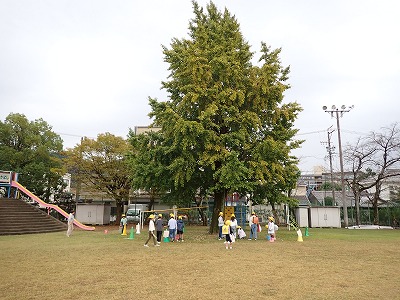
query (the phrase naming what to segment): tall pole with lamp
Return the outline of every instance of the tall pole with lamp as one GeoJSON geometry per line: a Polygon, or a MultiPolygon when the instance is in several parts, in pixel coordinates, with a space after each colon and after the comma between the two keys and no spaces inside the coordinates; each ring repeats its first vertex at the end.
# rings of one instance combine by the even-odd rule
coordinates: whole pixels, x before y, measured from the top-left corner
{"type": "Polygon", "coordinates": [[[346,199],[345,186],[344,172],[343,161],[343,157],[341,140],[340,127],[340,117],[342,117],[345,112],[349,112],[350,110],[354,108],[354,106],[353,105],[347,108],[346,107],[345,105],[342,105],[340,109],[333,105],[331,109],[328,109],[327,106],[323,106],[323,110],[326,112],[331,114],[331,117],[335,117],[336,118],[337,126],[338,140],[339,152],[340,163],[341,181],[341,190],[343,207],[344,225],[347,229],[348,225],[348,215],[346,199]]]}

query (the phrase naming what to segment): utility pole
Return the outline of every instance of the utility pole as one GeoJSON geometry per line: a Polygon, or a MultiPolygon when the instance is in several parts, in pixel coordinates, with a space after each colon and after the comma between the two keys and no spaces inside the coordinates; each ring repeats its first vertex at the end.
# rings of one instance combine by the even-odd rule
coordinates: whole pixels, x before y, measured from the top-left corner
{"type": "MultiPolygon", "coordinates": [[[[76,206],[80,199],[81,189],[81,161],[80,163],[77,167],[76,174],[75,173],[76,179],[76,191],[75,200],[75,204],[76,206]]],[[[82,137],[81,136],[79,148],[80,154],[80,158],[82,161],[82,143],[84,138],[82,137]]]]}
{"type": "Polygon", "coordinates": [[[321,142],[321,144],[327,144],[326,150],[327,148],[329,158],[330,166],[330,177],[332,192],[332,205],[335,206],[336,206],[335,194],[335,187],[333,177],[333,165],[332,163],[335,146],[331,146],[331,136],[334,131],[334,129],[330,130],[332,127],[331,125],[327,130],[328,136],[328,141],[326,142],[321,142]]]}
{"type": "Polygon", "coordinates": [[[327,106],[323,106],[323,110],[326,112],[330,113],[332,117],[336,118],[337,124],[338,139],[339,153],[340,162],[341,176],[341,190],[343,207],[344,223],[345,228],[349,227],[348,226],[348,215],[346,199],[345,184],[344,173],[342,148],[340,130],[340,117],[342,117],[345,112],[349,112],[350,110],[354,108],[354,106],[353,105],[348,108],[344,105],[341,106],[341,110],[334,105],[333,105],[331,110],[328,109],[327,106]]]}

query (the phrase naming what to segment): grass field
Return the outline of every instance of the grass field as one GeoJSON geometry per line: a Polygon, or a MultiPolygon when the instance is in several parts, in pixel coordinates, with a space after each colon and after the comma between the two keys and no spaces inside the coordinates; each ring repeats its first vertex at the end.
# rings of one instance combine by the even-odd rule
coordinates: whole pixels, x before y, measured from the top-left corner
{"type": "Polygon", "coordinates": [[[98,226],[94,232],[76,230],[69,239],[63,232],[58,233],[12,236],[0,236],[0,268],[1,272],[0,299],[64,299],[269,299],[400,299],[400,230],[357,230],[335,229],[309,229],[310,236],[303,238],[304,242],[297,242],[297,233],[281,228],[278,232],[278,241],[274,243],[266,242],[265,232],[261,232],[258,241],[238,240],[232,250],[226,250],[222,241],[218,241],[215,235],[209,235],[205,227],[186,227],[185,243],[162,243],[160,247],[142,247],[147,236],[146,228],[132,240],[120,235],[117,227],[104,227],[98,226]]]}

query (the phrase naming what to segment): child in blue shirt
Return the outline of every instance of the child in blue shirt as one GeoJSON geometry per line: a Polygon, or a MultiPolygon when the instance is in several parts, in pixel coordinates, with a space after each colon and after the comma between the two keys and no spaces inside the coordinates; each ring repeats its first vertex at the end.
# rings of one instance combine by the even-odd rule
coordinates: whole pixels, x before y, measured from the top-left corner
{"type": "Polygon", "coordinates": [[[182,219],[182,216],[180,216],[178,217],[177,226],[177,237],[178,241],[184,241],[183,238],[184,227],[184,223],[182,219]]]}

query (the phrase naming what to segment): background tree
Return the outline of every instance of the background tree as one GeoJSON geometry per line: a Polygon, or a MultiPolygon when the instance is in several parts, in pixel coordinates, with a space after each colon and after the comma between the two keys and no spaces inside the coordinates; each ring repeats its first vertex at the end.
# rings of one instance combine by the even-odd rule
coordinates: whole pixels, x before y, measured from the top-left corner
{"type": "Polygon", "coordinates": [[[375,190],[373,194],[372,203],[374,214],[374,224],[379,225],[379,216],[378,209],[382,187],[386,179],[400,175],[399,167],[400,159],[400,131],[397,123],[385,128],[382,128],[382,132],[372,132],[363,140],[358,140],[355,146],[349,146],[345,152],[348,161],[352,162],[352,178],[347,180],[351,188],[355,197],[356,208],[357,212],[357,224],[360,224],[359,203],[360,196],[362,191],[374,188],[375,190]]]}
{"type": "Polygon", "coordinates": [[[374,224],[379,225],[378,201],[381,200],[380,196],[382,189],[382,185],[386,179],[400,175],[399,162],[400,164],[400,130],[398,124],[396,123],[389,127],[383,128],[381,133],[372,132],[369,137],[371,141],[376,144],[378,151],[378,155],[374,162],[375,164],[376,175],[375,180],[375,191],[373,199],[374,217],[374,224]]]}
{"type": "Polygon", "coordinates": [[[56,193],[63,188],[62,176],[64,175],[65,171],[62,166],[61,154],[63,146],[61,137],[53,132],[51,126],[41,118],[33,121],[29,121],[24,114],[12,113],[6,117],[5,122],[0,122],[0,169],[12,171],[19,173],[19,182],[43,200],[48,202],[52,193],[56,193]]]}
{"type": "Polygon", "coordinates": [[[214,204],[210,233],[216,229],[218,212],[223,209],[224,199],[228,193],[238,191],[242,194],[252,191],[259,185],[285,177],[285,166],[290,150],[298,147],[300,142],[292,140],[297,131],[292,128],[300,108],[296,103],[282,104],[284,91],[290,87],[286,82],[290,68],[283,68],[279,59],[280,49],[272,50],[262,42],[259,66],[252,65],[253,53],[241,34],[238,22],[226,8],[222,14],[212,2],[207,7],[206,12],[193,1],[194,17],[189,24],[189,39],[172,39],[171,48],[163,47],[165,60],[169,65],[169,80],[162,83],[162,87],[169,93],[169,100],[160,103],[155,99],[149,99],[151,110],[150,117],[154,118],[154,125],[162,128],[158,135],[164,136],[161,144],[149,143],[155,147],[160,147],[163,158],[159,162],[163,169],[162,174],[169,178],[161,181],[170,184],[170,191],[188,190],[196,191],[201,189],[213,194],[214,204]]]}
{"type": "Polygon", "coordinates": [[[377,183],[373,179],[375,175],[371,168],[374,166],[374,156],[376,155],[377,151],[376,145],[368,139],[363,139],[359,138],[354,145],[348,145],[344,151],[344,155],[345,159],[351,167],[350,175],[346,180],[354,195],[356,212],[356,225],[361,225],[360,206],[361,193],[371,188],[377,183]]]}
{"type": "Polygon", "coordinates": [[[96,139],[92,139],[86,138],[82,139],[80,145],[66,151],[66,164],[71,171],[72,177],[75,181],[79,181],[90,189],[93,188],[108,195],[116,201],[117,211],[117,224],[122,214],[124,201],[129,201],[130,180],[128,165],[125,156],[130,148],[128,142],[121,137],[115,136],[109,133],[104,134],[99,134],[96,139]]]}

